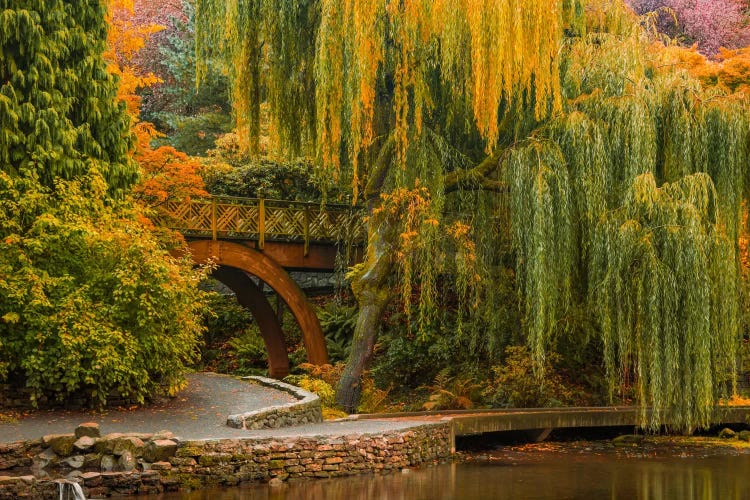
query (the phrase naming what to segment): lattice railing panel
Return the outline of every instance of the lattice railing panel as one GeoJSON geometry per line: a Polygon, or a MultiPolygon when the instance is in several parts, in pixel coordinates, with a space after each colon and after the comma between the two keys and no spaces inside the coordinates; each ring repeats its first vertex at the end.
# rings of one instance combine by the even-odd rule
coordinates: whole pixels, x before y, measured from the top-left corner
{"type": "Polygon", "coordinates": [[[332,206],[321,209],[320,204],[274,201],[254,199],[208,198],[181,202],[170,202],[160,206],[156,222],[191,235],[209,236],[221,238],[249,239],[262,241],[269,240],[335,242],[341,241],[354,242],[361,240],[364,234],[361,212],[355,209],[332,206]]]}
{"type": "Polygon", "coordinates": [[[275,236],[282,237],[295,238],[304,237],[305,233],[305,220],[306,222],[305,208],[289,207],[278,207],[266,206],[265,211],[265,232],[267,236],[271,238],[275,236]]]}
{"type": "Polygon", "coordinates": [[[260,231],[259,216],[259,207],[251,205],[230,204],[216,203],[216,229],[217,233],[225,236],[233,235],[244,236],[258,235],[260,231]]]}

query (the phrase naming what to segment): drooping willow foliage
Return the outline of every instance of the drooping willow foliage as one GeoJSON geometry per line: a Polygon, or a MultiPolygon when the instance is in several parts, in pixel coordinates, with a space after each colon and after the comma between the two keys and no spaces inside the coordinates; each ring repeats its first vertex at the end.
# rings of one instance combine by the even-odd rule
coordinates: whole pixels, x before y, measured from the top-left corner
{"type": "Polygon", "coordinates": [[[483,345],[492,336],[501,265],[508,260],[503,217],[510,221],[514,267],[524,332],[538,367],[544,366],[545,353],[565,334],[600,338],[612,396],[623,381],[634,380],[637,398],[656,410],[641,415],[644,426],[666,423],[683,428],[707,424],[715,401],[731,388],[740,329],[742,281],[739,250],[750,122],[746,99],[721,88],[705,88],[680,67],[662,62],[660,49],[632,13],[619,1],[428,0],[198,0],[199,52],[203,58],[222,51],[233,76],[238,124],[248,123],[250,147],[257,138],[263,102],[268,103],[277,145],[283,152],[317,155],[323,174],[332,172],[353,186],[354,198],[367,200],[371,212],[368,259],[352,273],[364,313],[357,327],[365,348],[392,282],[382,275],[399,273],[404,307],[410,312],[410,298],[417,292],[420,330],[439,322],[440,273],[454,273],[454,288],[462,302],[461,316],[473,320],[472,347],[483,345]]]}
{"type": "MultiPolygon", "coordinates": [[[[420,0],[398,1],[376,0],[197,0],[197,12],[199,61],[222,52],[233,77],[233,100],[239,122],[257,122],[260,115],[260,92],[268,92],[271,115],[284,146],[299,148],[302,144],[317,146],[324,166],[336,168],[344,161],[356,171],[360,153],[367,150],[377,136],[388,130],[395,131],[398,158],[403,165],[410,137],[420,134],[439,97],[431,79],[444,79],[440,92],[450,93],[451,100],[470,103],[474,121],[462,124],[473,129],[476,124],[491,150],[499,138],[498,109],[518,102],[532,105],[538,119],[561,107],[557,55],[570,8],[563,1],[479,0],[420,0]]],[[[250,129],[251,140],[257,130],[250,129]]]]}
{"type": "Polygon", "coordinates": [[[560,327],[573,308],[583,306],[602,340],[611,396],[623,380],[634,380],[638,400],[653,407],[652,414],[643,409],[641,423],[655,427],[664,423],[683,429],[709,425],[716,400],[732,392],[740,334],[742,286],[738,239],[741,229],[741,207],[745,188],[749,122],[745,98],[727,95],[720,89],[705,89],[681,71],[659,69],[658,54],[635,34],[595,33],[573,42],[567,57],[574,57],[563,76],[567,101],[566,114],[543,125],[509,157],[503,170],[512,192],[511,215],[521,291],[526,317],[525,328],[538,363],[555,336],[567,333],[560,327]]]}

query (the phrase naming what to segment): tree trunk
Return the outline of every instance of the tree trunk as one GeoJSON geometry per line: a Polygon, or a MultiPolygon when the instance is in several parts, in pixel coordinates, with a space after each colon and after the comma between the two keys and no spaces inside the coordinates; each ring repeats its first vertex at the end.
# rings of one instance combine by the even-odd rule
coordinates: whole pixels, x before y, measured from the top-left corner
{"type": "Polygon", "coordinates": [[[352,289],[359,305],[359,314],[355,328],[351,349],[345,370],[337,388],[336,401],[347,413],[355,413],[361,397],[361,378],[371,359],[379,328],[379,321],[386,306],[392,295],[387,285],[392,266],[391,256],[389,251],[392,232],[387,222],[369,230],[367,258],[363,264],[361,269],[352,280],[352,289]]]}

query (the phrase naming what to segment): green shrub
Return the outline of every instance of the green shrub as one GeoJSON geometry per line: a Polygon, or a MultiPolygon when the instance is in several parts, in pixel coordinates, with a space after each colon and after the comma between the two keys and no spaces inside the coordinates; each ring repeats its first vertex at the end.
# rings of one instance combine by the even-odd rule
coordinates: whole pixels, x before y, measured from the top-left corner
{"type": "Polygon", "coordinates": [[[329,358],[332,364],[342,361],[346,361],[349,355],[354,332],[358,316],[358,308],[355,306],[344,306],[340,305],[335,302],[330,302],[318,310],[318,315],[323,333],[325,337],[329,358]]]}
{"type": "Polygon", "coordinates": [[[451,368],[445,368],[438,373],[432,385],[426,387],[431,393],[427,401],[423,405],[423,409],[428,410],[467,409],[473,408],[480,397],[484,385],[469,375],[463,374],[456,376],[450,376],[451,368]]]}
{"type": "Polygon", "coordinates": [[[30,388],[32,403],[44,395],[61,401],[72,393],[85,398],[95,405],[104,405],[112,392],[140,401],[157,392],[173,392],[182,386],[184,369],[198,358],[197,345],[203,329],[200,319],[203,294],[197,286],[205,273],[193,270],[191,262],[170,257],[127,205],[104,204],[106,184],[96,172],[79,181],[56,183],[54,191],[42,187],[32,178],[13,178],[0,171],[0,378],[30,388]]]}
{"type": "Polygon", "coordinates": [[[238,375],[258,375],[267,373],[267,350],[263,339],[256,325],[251,325],[242,335],[233,338],[228,341],[227,346],[235,363],[235,365],[231,371],[238,375]]]}
{"type": "Polygon", "coordinates": [[[217,141],[217,148],[208,152],[210,156],[202,172],[207,191],[213,195],[303,201],[319,201],[324,198],[332,203],[349,201],[346,191],[332,184],[330,179],[321,179],[315,175],[316,171],[311,160],[306,158],[299,158],[291,160],[273,158],[262,156],[250,156],[241,149],[239,138],[236,134],[226,134],[217,141]]]}
{"type": "Polygon", "coordinates": [[[504,364],[493,367],[493,383],[484,393],[485,401],[495,407],[517,407],[522,408],[563,406],[577,403],[578,395],[576,389],[568,386],[552,366],[558,357],[554,353],[550,353],[547,358],[544,377],[540,378],[533,372],[533,364],[529,350],[526,346],[511,346],[506,349],[506,358],[504,364]]]}

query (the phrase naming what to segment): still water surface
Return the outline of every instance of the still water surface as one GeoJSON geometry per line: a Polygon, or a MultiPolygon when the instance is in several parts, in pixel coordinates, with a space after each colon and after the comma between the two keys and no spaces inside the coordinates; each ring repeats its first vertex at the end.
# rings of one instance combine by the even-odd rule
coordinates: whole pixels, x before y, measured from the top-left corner
{"type": "Polygon", "coordinates": [[[280,487],[260,486],[138,497],[144,500],[281,500],[380,499],[417,500],[480,499],[538,499],[629,500],[633,499],[738,500],[750,499],[750,455],[695,457],[625,457],[604,453],[539,453],[526,456],[483,456],[471,462],[434,466],[386,475],[372,475],[289,483],[280,487]]]}

